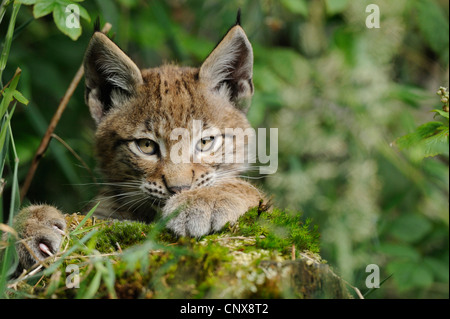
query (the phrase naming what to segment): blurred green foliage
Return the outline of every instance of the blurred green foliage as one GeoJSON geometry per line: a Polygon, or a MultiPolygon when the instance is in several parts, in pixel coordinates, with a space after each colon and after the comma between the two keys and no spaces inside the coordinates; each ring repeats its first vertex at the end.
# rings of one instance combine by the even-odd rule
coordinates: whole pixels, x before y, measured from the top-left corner
{"type": "MultiPolygon", "coordinates": [[[[366,265],[380,265],[382,279],[394,274],[369,297],[449,297],[449,199],[448,143],[439,156],[418,159],[414,152],[396,149],[395,140],[413,132],[420,125],[433,121],[431,110],[442,108],[435,92],[441,86],[448,86],[449,64],[449,3],[443,0],[399,1],[298,0],[166,1],[120,0],[111,1],[91,0],[82,3],[91,19],[112,23],[114,39],[141,67],[152,67],[171,60],[183,65],[199,65],[235,20],[237,8],[242,8],[242,24],[254,48],[254,72],[255,94],[249,116],[253,126],[278,128],[279,167],[277,173],[259,180],[260,184],[273,198],[277,206],[300,210],[318,226],[321,234],[321,253],[344,279],[365,291],[366,265]],[[365,24],[367,4],[378,4],[380,11],[380,28],[368,29],[365,24]]],[[[75,42],[57,29],[50,14],[35,20],[33,7],[23,5],[17,17],[16,28],[3,80],[12,78],[17,66],[23,70],[18,89],[30,102],[27,107],[18,106],[11,121],[20,165],[17,178],[22,182],[34,153],[59,101],[80,64],[92,29],[92,23],[82,20],[83,32],[75,42]]],[[[26,201],[54,203],[66,212],[79,211],[97,193],[92,176],[61,144],[53,140],[39,167],[26,201]]],[[[94,126],[83,100],[83,88],[80,84],[54,133],[63,139],[94,169],[95,163],[92,145],[94,126]]],[[[3,46],[11,11],[7,11],[0,29],[0,42],[3,46]]],[[[10,189],[8,182],[3,198],[7,209],[10,189]]]]}
{"type": "Polygon", "coordinates": [[[436,92],[441,98],[443,105],[442,109],[435,109],[431,112],[435,112],[435,118],[440,119],[437,121],[432,121],[421,125],[413,132],[397,139],[396,143],[400,149],[406,149],[413,150],[417,160],[421,160],[426,157],[431,157],[439,155],[448,155],[448,150],[449,144],[448,140],[449,136],[449,94],[446,88],[442,87],[436,92]]]}

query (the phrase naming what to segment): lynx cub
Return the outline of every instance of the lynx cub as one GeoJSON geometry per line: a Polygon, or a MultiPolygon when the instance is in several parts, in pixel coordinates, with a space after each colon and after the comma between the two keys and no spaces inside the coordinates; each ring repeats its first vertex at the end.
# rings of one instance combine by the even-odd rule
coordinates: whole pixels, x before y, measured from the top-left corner
{"type": "MultiPolygon", "coordinates": [[[[194,68],[169,65],[142,70],[104,34],[96,32],[89,43],[84,60],[86,90],[85,99],[96,125],[96,149],[99,166],[104,178],[103,189],[98,199],[101,203],[95,213],[97,217],[151,222],[159,211],[163,217],[174,215],[167,225],[176,235],[198,237],[219,230],[228,222],[233,223],[250,208],[258,205],[262,195],[256,188],[237,176],[248,168],[245,162],[223,162],[211,161],[212,157],[223,151],[221,147],[226,139],[225,128],[245,129],[250,127],[246,115],[253,92],[252,72],[253,66],[253,54],[251,45],[238,20],[199,68],[194,68]],[[188,152],[188,161],[176,162],[173,157],[181,150],[188,152]],[[173,137],[174,130],[181,128],[186,135],[173,137]],[[207,134],[210,128],[216,128],[216,135],[207,134]],[[195,124],[201,123],[200,131],[195,124]]],[[[35,258],[23,249],[19,251],[22,268],[30,267],[35,261],[57,251],[65,225],[62,215],[55,208],[48,206],[30,206],[19,213],[15,221],[20,236],[30,238],[28,244],[34,253],[35,258]]]]}

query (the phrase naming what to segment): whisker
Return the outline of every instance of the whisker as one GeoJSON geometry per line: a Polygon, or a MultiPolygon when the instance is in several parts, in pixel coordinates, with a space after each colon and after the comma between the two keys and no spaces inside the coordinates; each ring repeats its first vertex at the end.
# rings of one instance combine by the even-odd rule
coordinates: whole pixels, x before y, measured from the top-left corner
{"type": "MultiPolygon", "coordinates": [[[[144,204],[148,203],[148,198],[144,197],[142,198],[135,203],[135,204],[140,203],[136,208],[132,210],[133,213],[139,210],[144,204]]],[[[130,209],[132,207],[131,205],[130,209]]]]}
{"type": "Polygon", "coordinates": [[[80,183],[75,183],[72,185],[98,185],[105,184],[109,185],[126,184],[141,184],[142,182],[137,180],[129,179],[131,180],[121,181],[113,181],[107,182],[109,181],[99,182],[80,183]]]}
{"type": "MultiPolygon", "coordinates": [[[[254,179],[252,180],[262,179],[268,177],[269,177],[269,176],[256,176],[240,175],[235,176],[239,178],[254,179]]],[[[271,177],[272,177],[274,176],[270,176],[271,177]]]]}
{"type": "MultiPolygon", "coordinates": [[[[122,203],[120,206],[116,207],[115,208],[110,214],[109,217],[110,217],[118,211],[123,207],[128,205],[130,203],[136,200],[137,199],[132,199],[126,202],[127,203],[122,203]]],[[[136,196],[139,196],[137,195],[131,195],[133,196],[128,196],[128,198],[136,196]]]]}
{"type": "Polygon", "coordinates": [[[124,193],[108,196],[103,196],[99,197],[99,200],[104,200],[104,201],[112,199],[118,197],[121,199],[126,199],[124,198],[132,197],[138,195],[142,192],[136,191],[134,192],[130,192],[124,193]]]}

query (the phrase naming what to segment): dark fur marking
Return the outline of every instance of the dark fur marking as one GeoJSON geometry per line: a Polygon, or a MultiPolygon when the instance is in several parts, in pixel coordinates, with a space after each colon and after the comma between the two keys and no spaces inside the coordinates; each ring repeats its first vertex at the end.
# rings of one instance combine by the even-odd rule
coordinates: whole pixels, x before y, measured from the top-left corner
{"type": "Polygon", "coordinates": [[[158,102],[159,104],[161,101],[161,76],[159,72],[157,74],[157,84],[155,89],[156,95],[156,99],[158,102]]]}
{"type": "Polygon", "coordinates": [[[237,16],[235,25],[241,25],[241,10],[239,7],[237,14],[237,16]]]}

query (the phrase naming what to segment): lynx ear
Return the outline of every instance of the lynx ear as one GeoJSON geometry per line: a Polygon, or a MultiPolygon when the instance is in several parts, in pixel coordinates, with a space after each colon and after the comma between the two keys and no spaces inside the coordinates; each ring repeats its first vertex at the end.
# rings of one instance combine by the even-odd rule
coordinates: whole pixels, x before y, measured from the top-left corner
{"type": "Polygon", "coordinates": [[[90,109],[91,115],[98,124],[106,113],[117,104],[133,96],[136,92],[138,85],[143,83],[142,75],[139,69],[127,55],[103,33],[95,32],[87,48],[84,60],[85,80],[86,87],[85,96],[85,100],[90,109]]]}
{"type": "Polygon", "coordinates": [[[238,23],[231,28],[222,40],[207,58],[200,69],[199,78],[210,86],[210,88],[218,93],[227,97],[235,107],[245,112],[248,111],[253,93],[253,84],[252,80],[253,66],[253,53],[251,45],[244,31],[238,23]]]}

